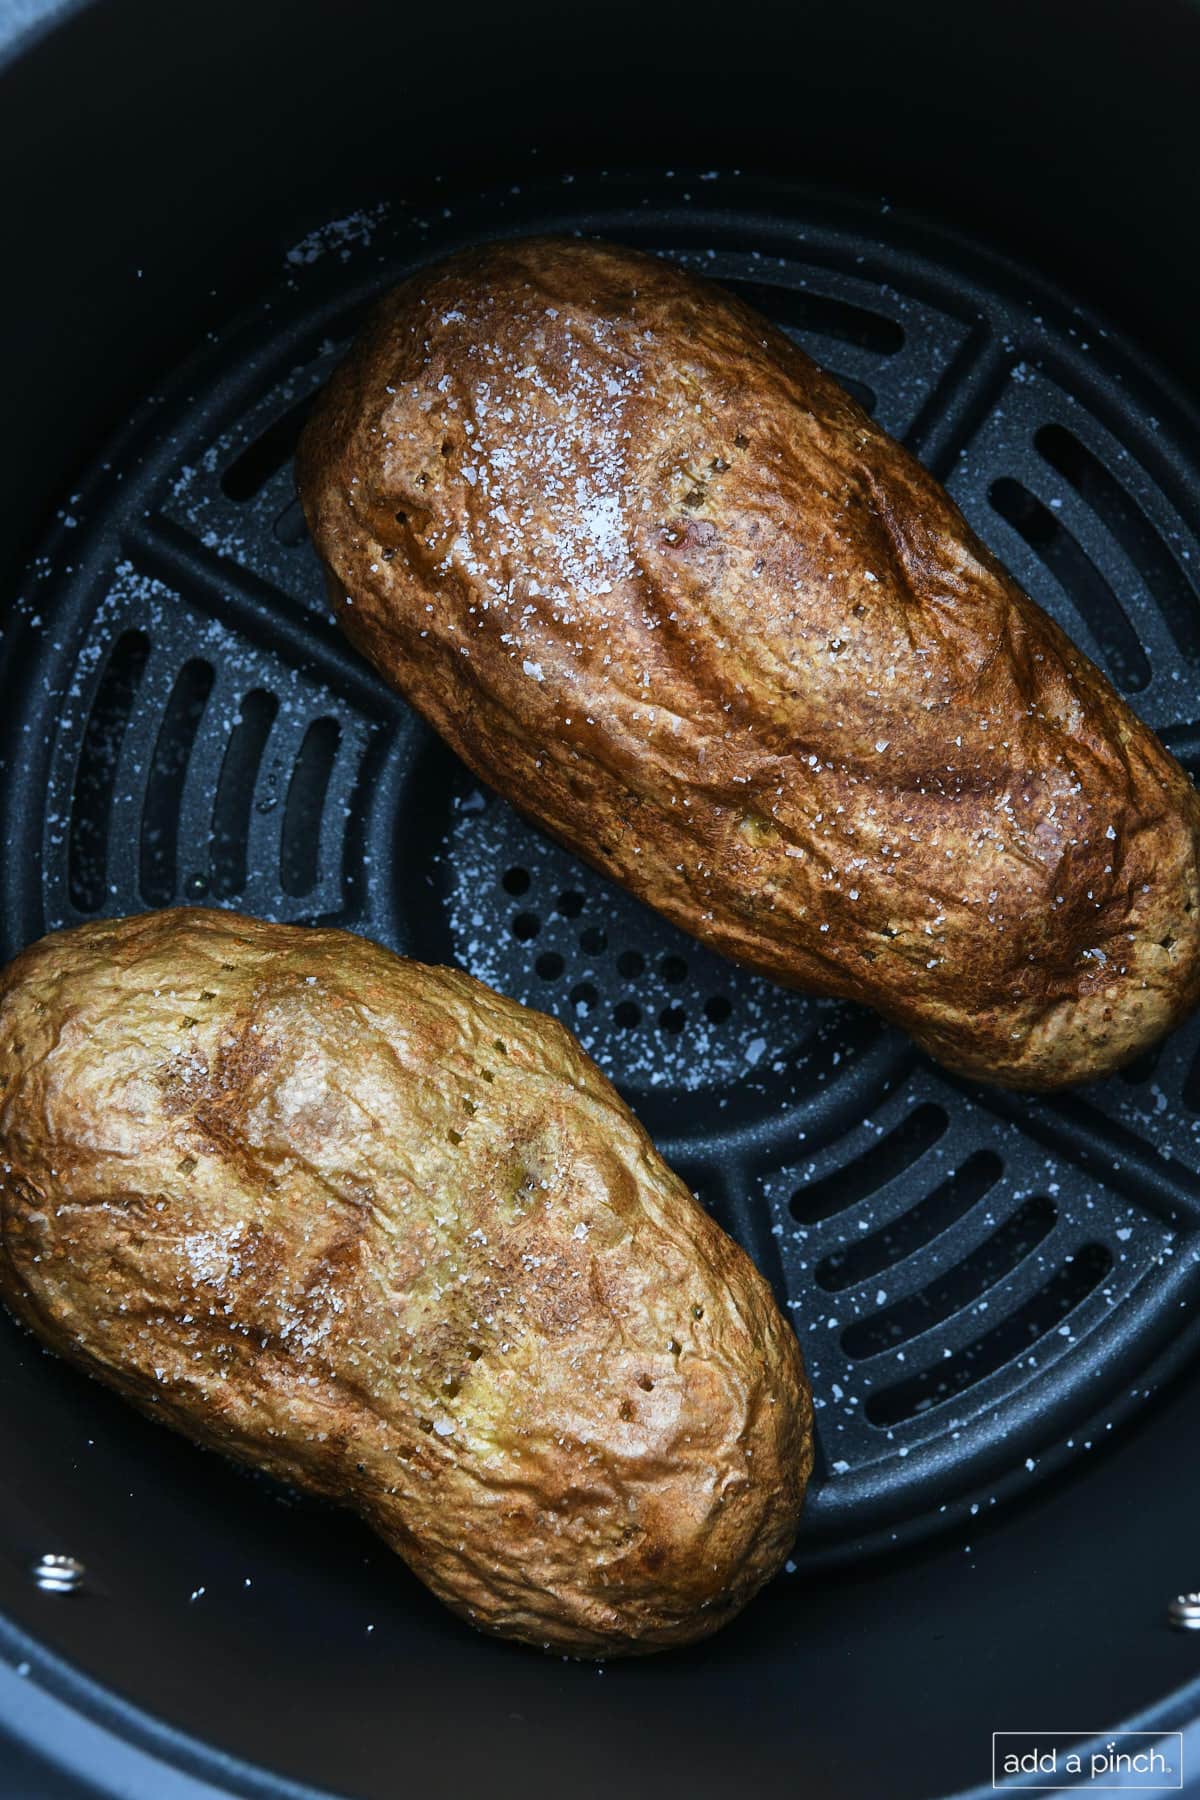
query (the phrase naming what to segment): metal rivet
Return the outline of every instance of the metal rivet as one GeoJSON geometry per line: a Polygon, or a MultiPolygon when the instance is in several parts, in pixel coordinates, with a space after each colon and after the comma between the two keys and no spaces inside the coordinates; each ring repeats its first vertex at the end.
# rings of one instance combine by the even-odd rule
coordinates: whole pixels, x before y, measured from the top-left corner
{"type": "Polygon", "coordinates": [[[1181,1630],[1200,1630],[1200,1592],[1188,1592],[1179,1595],[1172,1599],[1168,1608],[1168,1621],[1174,1627],[1181,1630]]]}
{"type": "Polygon", "coordinates": [[[82,1585],[86,1573],[84,1565],[72,1556],[48,1552],[37,1559],[32,1567],[33,1580],[42,1591],[57,1593],[70,1593],[78,1591],[82,1585]]]}

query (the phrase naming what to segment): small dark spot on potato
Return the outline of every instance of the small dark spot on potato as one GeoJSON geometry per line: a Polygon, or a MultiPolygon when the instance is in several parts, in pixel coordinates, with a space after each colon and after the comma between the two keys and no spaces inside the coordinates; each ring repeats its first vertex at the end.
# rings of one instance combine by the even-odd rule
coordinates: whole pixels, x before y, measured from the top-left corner
{"type": "Polygon", "coordinates": [[[184,1015],[181,1021],[181,1028],[190,1029],[195,1027],[200,1023],[198,1019],[190,1015],[184,1015]]]}
{"type": "Polygon", "coordinates": [[[705,496],[703,490],[699,488],[694,488],[684,497],[683,505],[690,509],[695,509],[704,504],[705,496]]]}
{"type": "Polygon", "coordinates": [[[424,1433],[428,1434],[432,1433],[433,1427],[432,1421],[421,1417],[418,1421],[419,1427],[424,1433]]]}
{"type": "Polygon", "coordinates": [[[197,1166],[197,1158],[191,1154],[186,1154],[177,1165],[177,1172],[186,1175],[190,1174],[197,1166]]]}
{"type": "Polygon", "coordinates": [[[503,1040],[496,1038],[493,1042],[493,1046],[499,1055],[507,1055],[507,1047],[503,1040]]]}
{"type": "Polygon", "coordinates": [[[740,432],[735,435],[734,442],[734,446],[738,449],[743,450],[749,447],[749,439],[740,432]]]}
{"type": "Polygon", "coordinates": [[[676,1356],[681,1355],[682,1346],[677,1339],[671,1338],[668,1344],[668,1350],[671,1355],[676,1356]]]}
{"type": "Polygon", "coordinates": [[[654,1384],[653,1380],[647,1374],[643,1373],[637,1377],[637,1385],[644,1391],[649,1392],[653,1390],[654,1384]]]}
{"type": "Polygon", "coordinates": [[[621,1420],[625,1422],[630,1422],[636,1417],[635,1409],[631,1401],[627,1399],[623,1399],[618,1408],[618,1415],[621,1420]]]}
{"type": "Polygon", "coordinates": [[[692,1305],[691,1312],[693,1319],[698,1320],[704,1318],[704,1307],[698,1303],[692,1305]]]}
{"type": "Polygon", "coordinates": [[[450,1143],[455,1146],[461,1145],[463,1141],[463,1137],[461,1133],[454,1129],[450,1129],[447,1133],[447,1137],[450,1143]]]}
{"type": "Polygon", "coordinates": [[[217,996],[213,990],[204,990],[199,993],[198,998],[201,1002],[206,1002],[214,1000],[217,996]]]}
{"type": "Polygon", "coordinates": [[[470,1361],[475,1362],[479,1360],[483,1354],[483,1350],[481,1346],[472,1344],[468,1346],[466,1354],[470,1361]]]}
{"type": "Polygon", "coordinates": [[[396,511],[395,516],[396,522],[402,525],[408,524],[408,513],[402,509],[396,511]]]}

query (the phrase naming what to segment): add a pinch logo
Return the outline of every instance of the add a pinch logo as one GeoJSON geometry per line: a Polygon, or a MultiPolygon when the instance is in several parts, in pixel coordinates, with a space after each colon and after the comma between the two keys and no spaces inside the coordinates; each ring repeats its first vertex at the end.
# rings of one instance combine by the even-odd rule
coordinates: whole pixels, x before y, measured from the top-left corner
{"type": "Polygon", "coordinates": [[[1044,1791],[1150,1793],[1178,1792],[1183,1788],[1182,1733],[1118,1732],[1106,1734],[1050,1732],[1034,1733],[997,1732],[993,1734],[993,1788],[1015,1793],[1044,1791]]]}

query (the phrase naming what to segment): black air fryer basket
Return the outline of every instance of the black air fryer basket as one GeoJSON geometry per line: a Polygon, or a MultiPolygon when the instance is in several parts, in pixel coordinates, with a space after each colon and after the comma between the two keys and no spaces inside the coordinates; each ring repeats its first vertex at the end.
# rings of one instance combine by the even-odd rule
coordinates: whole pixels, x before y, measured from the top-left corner
{"type": "Polygon", "coordinates": [[[784,992],[705,951],[547,840],[471,777],[333,628],[293,485],[292,454],[306,414],[374,296],[409,269],[478,238],[537,231],[598,234],[657,252],[727,285],[785,328],[943,481],[982,536],[1192,770],[1200,773],[1200,257],[1200,11],[1190,3],[772,6],[621,4],[589,16],[533,3],[434,16],[404,5],[99,0],[86,6],[1,6],[10,48],[0,87],[6,185],[4,647],[0,679],[0,928],[4,958],[52,927],[184,901],[349,928],[428,961],[455,963],[568,1024],[633,1105],[668,1159],[765,1271],[798,1331],[817,1398],[818,1462],[793,1562],[741,1619],[710,1643],[639,1664],[572,1665],[471,1635],[354,1521],[246,1475],[145,1422],[0,1319],[0,1796],[354,1795],[789,1792],[814,1800],[922,1800],[992,1786],[992,1733],[1179,1733],[1200,1779],[1200,1637],[1171,1627],[1170,1601],[1200,1582],[1195,1486],[1200,1425],[1200,1017],[1112,1081],[1051,1099],[964,1085],[869,1013],[784,992]]]}

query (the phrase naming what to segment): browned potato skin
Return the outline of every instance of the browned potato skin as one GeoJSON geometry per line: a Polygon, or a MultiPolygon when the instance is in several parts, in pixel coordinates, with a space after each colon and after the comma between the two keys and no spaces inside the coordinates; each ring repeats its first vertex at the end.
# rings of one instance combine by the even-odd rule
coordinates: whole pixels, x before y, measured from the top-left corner
{"type": "Polygon", "coordinates": [[[1046,1089],[1099,1076],[1126,1061],[1178,1021],[1200,998],[1200,803],[1190,780],[1096,670],[999,566],[937,483],[787,338],[720,290],[624,248],[537,239],[488,245],[418,273],[385,300],[320,402],[300,448],[303,504],[343,628],[478,773],[583,857],[719,950],[789,985],[867,1002],[954,1070],[1003,1085],[1046,1089]]]}
{"type": "Polygon", "coordinates": [[[19,956],[0,977],[0,1298],[54,1348],[187,1436],[360,1513],[444,1601],[480,1628],[576,1655],[640,1653],[704,1637],[729,1619],[778,1568],[791,1544],[811,1463],[811,1406],[798,1346],[761,1276],[669,1171],[626,1106],[564,1028],[456,972],[407,962],[351,934],[267,924],[223,912],[180,910],[88,925],[47,938],[19,956]]]}

